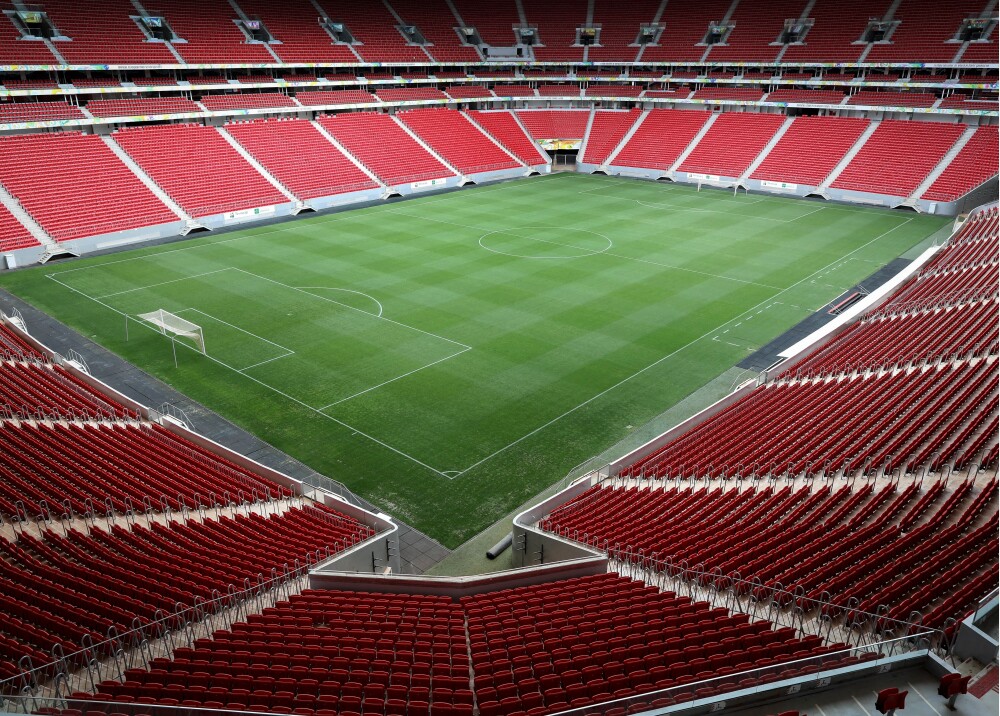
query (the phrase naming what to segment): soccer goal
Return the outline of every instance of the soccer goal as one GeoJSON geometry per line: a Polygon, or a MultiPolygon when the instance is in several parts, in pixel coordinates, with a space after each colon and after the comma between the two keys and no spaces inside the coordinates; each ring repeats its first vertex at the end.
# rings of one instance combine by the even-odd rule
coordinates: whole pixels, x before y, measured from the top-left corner
{"type": "Polygon", "coordinates": [[[160,333],[171,338],[172,343],[178,338],[183,338],[192,342],[199,352],[207,355],[202,328],[201,326],[162,309],[147,313],[139,314],[139,318],[155,326],[160,333]]]}

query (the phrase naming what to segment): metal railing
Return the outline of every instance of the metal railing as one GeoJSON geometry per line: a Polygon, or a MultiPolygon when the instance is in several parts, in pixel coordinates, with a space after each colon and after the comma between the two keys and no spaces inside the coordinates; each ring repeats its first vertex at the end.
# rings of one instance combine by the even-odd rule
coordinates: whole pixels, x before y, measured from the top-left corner
{"type": "Polygon", "coordinates": [[[171,658],[177,648],[193,648],[197,639],[213,638],[214,631],[231,628],[232,624],[290,597],[303,589],[310,568],[334,555],[327,547],[307,554],[302,559],[257,575],[255,583],[248,577],[240,588],[232,584],[225,595],[214,589],[210,599],[196,598],[191,605],[176,604],[174,612],[168,614],[159,609],[155,620],[145,621],[137,617],[128,631],[120,632],[114,627],[109,628],[106,640],[95,642],[86,634],[81,641],[82,649],[68,654],[58,645],[52,651],[52,662],[36,665],[27,655],[17,663],[21,673],[0,682],[0,704],[12,697],[66,699],[71,693],[95,691],[100,683],[107,680],[124,680],[126,670],[133,668],[150,668],[155,658],[171,658]]]}

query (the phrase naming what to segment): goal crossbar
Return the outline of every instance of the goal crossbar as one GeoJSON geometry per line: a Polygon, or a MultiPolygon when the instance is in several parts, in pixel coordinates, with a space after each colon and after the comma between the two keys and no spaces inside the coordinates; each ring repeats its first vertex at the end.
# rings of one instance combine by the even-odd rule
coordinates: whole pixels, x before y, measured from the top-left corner
{"type": "Polygon", "coordinates": [[[161,334],[173,337],[187,338],[192,341],[201,353],[206,354],[202,327],[177,315],[163,309],[159,309],[150,313],[139,314],[139,318],[157,327],[161,334]]]}

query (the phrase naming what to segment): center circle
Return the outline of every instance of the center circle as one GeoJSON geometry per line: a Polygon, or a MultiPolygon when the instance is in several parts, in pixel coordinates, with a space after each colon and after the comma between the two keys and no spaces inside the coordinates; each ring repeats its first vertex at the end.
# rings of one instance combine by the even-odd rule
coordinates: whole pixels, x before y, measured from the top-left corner
{"type": "Polygon", "coordinates": [[[493,253],[519,258],[532,259],[563,259],[580,258],[604,253],[612,248],[613,242],[603,234],[589,230],[566,227],[542,226],[526,226],[489,232],[481,236],[478,243],[483,248],[493,253]]]}

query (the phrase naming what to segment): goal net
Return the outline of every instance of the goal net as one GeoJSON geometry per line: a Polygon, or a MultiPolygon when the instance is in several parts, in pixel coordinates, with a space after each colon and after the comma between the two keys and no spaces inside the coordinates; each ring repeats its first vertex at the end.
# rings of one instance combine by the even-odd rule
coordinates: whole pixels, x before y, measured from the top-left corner
{"type": "Polygon", "coordinates": [[[175,338],[184,338],[190,340],[202,354],[206,353],[202,327],[165,310],[160,309],[156,311],[138,315],[141,319],[157,327],[160,333],[175,338]]]}

